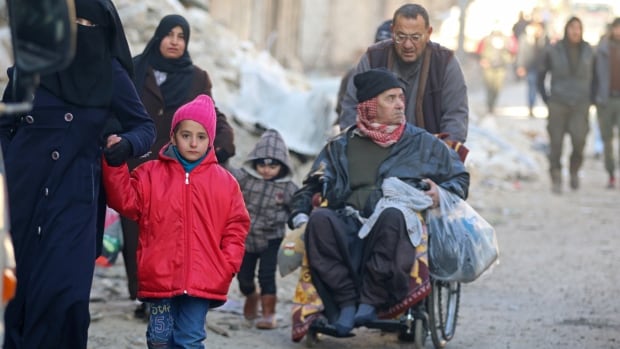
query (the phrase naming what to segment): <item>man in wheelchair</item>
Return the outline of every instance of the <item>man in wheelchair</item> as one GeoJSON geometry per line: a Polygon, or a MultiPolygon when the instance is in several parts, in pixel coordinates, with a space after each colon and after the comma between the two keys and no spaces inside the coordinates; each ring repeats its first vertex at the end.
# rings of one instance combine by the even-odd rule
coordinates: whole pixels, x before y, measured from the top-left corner
{"type": "Polygon", "coordinates": [[[378,67],[354,76],[358,102],[356,124],[346,129],[328,142],[317,157],[300,190],[294,195],[288,225],[293,229],[307,223],[305,232],[306,256],[312,282],[321,299],[328,322],[326,327],[333,336],[349,337],[352,329],[375,320],[377,316],[407,297],[410,287],[411,271],[416,258],[416,246],[421,243],[424,209],[438,205],[438,185],[465,199],[468,193],[469,175],[456,152],[435,136],[406,122],[404,95],[400,82],[390,71],[378,67]],[[391,182],[398,178],[399,187],[392,188],[388,198],[385,185],[389,177],[391,182]],[[314,208],[313,199],[320,194],[320,207],[314,208]]]}

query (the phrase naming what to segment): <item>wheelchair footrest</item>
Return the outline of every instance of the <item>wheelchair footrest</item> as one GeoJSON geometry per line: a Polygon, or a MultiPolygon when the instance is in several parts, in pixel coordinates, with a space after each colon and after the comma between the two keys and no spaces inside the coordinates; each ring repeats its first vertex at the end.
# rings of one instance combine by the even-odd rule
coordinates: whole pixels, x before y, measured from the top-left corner
{"type": "Polygon", "coordinates": [[[333,325],[327,323],[327,321],[323,318],[319,318],[314,321],[310,326],[309,330],[314,332],[319,333],[325,334],[333,337],[344,338],[353,337],[356,335],[350,332],[344,335],[339,334],[336,329],[333,325]]]}
{"type": "Polygon", "coordinates": [[[373,329],[379,329],[388,332],[392,332],[400,330],[398,329],[406,328],[406,325],[401,321],[396,319],[388,320],[382,320],[376,319],[378,320],[370,321],[362,326],[373,329]]]}

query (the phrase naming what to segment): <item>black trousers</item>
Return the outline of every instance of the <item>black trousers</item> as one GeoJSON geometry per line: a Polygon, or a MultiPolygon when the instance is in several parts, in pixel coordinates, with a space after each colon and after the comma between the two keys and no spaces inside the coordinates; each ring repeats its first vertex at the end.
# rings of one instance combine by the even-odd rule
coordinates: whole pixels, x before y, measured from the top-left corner
{"type": "Polygon", "coordinates": [[[121,224],[123,232],[123,241],[122,252],[126,273],[128,290],[130,299],[135,300],[137,297],[138,284],[137,273],[137,251],[139,228],[137,222],[134,221],[121,216],[121,224]]]}
{"type": "Polygon", "coordinates": [[[367,237],[363,240],[356,237],[361,224],[351,217],[346,216],[338,211],[322,208],[313,211],[307,226],[306,235],[306,250],[314,282],[322,298],[329,298],[339,307],[352,304],[363,303],[374,305],[380,310],[396,304],[406,297],[409,284],[409,276],[415,257],[415,249],[409,240],[403,214],[400,210],[392,208],[384,209],[367,237]]]}
{"type": "Polygon", "coordinates": [[[277,290],[275,277],[277,266],[277,255],[282,239],[269,239],[267,249],[259,253],[255,253],[245,252],[240,270],[237,276],[241,293],[246,296],[254,293],[256,289],[255,279],[257,263],[258,265],[258,278],[261,295],[275,295],[277,290]]]}

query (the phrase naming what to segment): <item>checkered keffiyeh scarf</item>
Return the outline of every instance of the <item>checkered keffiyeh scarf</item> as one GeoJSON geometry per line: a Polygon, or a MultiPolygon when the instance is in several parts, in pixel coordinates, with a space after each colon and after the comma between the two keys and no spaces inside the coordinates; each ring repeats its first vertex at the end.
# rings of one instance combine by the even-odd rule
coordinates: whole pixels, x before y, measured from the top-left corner
{"type": "Polygon", "coordinates": [[[406,122],[404,114],[398,124],[394,124],[388,125],[379,123],[374,121],[377,116],[377,98],[375,97],[358,104],[357,109],[357,116],[356,123],[360,131],[375,143],[382,147],[387,147],[397,142],[400,138],[405,128],[406,122]]]}

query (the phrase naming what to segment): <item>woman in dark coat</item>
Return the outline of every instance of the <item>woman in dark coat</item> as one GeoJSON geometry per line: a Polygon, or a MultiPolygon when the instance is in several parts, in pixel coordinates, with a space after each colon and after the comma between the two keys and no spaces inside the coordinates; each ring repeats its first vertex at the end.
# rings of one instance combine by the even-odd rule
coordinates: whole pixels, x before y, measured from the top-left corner
{"type": "MultiPolygon", "coordinates": [[[[131,156],[138,156],[148,151],[154,139],[154,125],[140,101],[131,80],[132,64],[128,46],[118,14],[110,0],[76,0],[77,34],[76,55],[70,66],[59,72],[43,76],[35,93],[31,113],[14,118],[6,117],[0,121],[0,136],[5,157],[10,209],[11,236],[14,243],[18,284],[15,296],[6,308],[4,348],[87,348],[89,321],[89,300],[101,223],[98,219],[101,207],[100,192],[102,147],[101,132],[111,113],[115,114],[125,132],[119,134],[124,140],[108,152],[118,165],[131,156]]],[[[2,100],[13,101],[12,88],[14,81],[10,81],[2,100]]]]}
{"type": "MultiPolygon", "coordinates": [[[[157,138],[151,149],[149,156],[129,161],[129,170],[133,169],[145,161],[156,159],[160,149],[169,141],[170,127],[173,114],[182,105],[192,100],[200,94],[206,94],[212,97],[212,84],[207,72],[194,65],[187,49],[190,37],[190,29],[189,24],[184,17],[174,14],[162,18],[153,36],[142,53],[134,58],[134,63],[136,72],[134,81],[143,103],[156,124],[157,138]]],[[[137,295],[136,251],[138,239],[138,226],[134,221],[121,218],[124,236],[123,256],[125,263],[130,298],[135,300],[137,295]]],[[[235,154],[233,131],[224,114],[216,108],[216,136],[214,142],[218,163],[223,164],[235,154]]],[[[139,304],[134,314],[139,318],[146,317],[144,304],[139,304]]]]}

